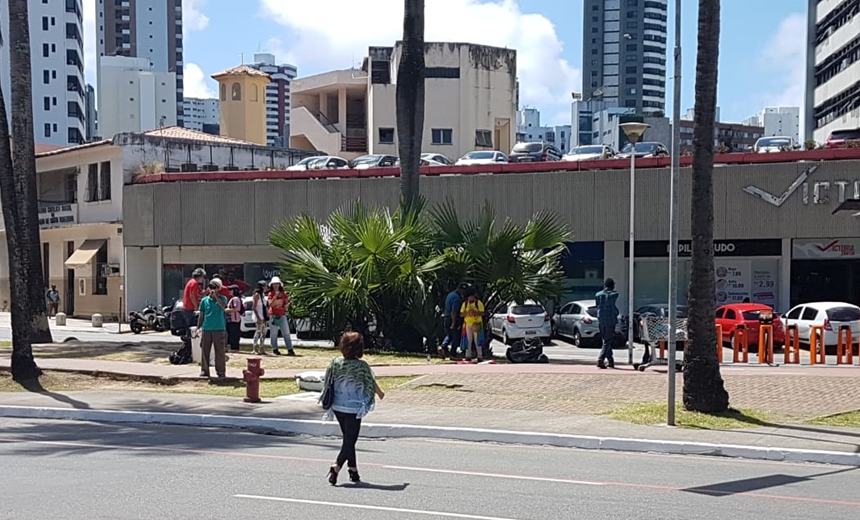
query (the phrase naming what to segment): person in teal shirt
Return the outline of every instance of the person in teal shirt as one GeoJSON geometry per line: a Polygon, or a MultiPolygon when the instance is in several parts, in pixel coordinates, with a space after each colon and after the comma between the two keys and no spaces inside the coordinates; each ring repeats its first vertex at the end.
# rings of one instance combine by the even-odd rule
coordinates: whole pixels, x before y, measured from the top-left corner
{"type": "Polygon", "coordinates": [[[226,374],[226,318],[227,298],[218,294],[222,287],[222,282],[218,279],[212,279],[208,286],[208,295],[201,300],[199,307],[199,314],[196,335],[202,331],[201,346],[201,370],[200,377],[210,377],[210,356],[214,346],[216,374],[218,378],[224,378],[226,374]]]}

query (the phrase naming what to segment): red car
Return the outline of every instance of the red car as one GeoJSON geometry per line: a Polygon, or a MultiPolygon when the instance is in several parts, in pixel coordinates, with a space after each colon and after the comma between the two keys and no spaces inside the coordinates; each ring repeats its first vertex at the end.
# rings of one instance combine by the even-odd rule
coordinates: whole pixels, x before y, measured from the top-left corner
{"type": "MultiPolygon", "coordinates": [[[[733,343],[735,331],[738,324],[744,324],[749,334],[749,346],[758,345],[759,335],[759,316],[762,311],[768,311],[773,313],[773,309],[767,305],[751,303],[727,304],[716,309],[716,324],[722,326],[722,342],[730,345],[733,343]]],[[[775,349],[782,348],[785,340],[785,334],[783,323],[774,312],[773,317],[773,339],[775,349]]]]}
{"type": "Polygon", "coordinates": [[[853,142],[860,142],[860,129],[856,129],[852,130],[840,130],[834,131],[829,135],[824,147],[829,149],[838,148],[844,148],[848,146],[853,142]]]}

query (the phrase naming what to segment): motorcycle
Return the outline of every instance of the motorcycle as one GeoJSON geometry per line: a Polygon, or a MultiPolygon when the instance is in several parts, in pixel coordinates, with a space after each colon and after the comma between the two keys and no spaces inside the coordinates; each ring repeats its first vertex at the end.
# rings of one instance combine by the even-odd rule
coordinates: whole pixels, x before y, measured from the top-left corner
{"type": "Polygon", "coordinates": [[[516,340],[506,351],[506,358],[512,363],[548,363],[549,359],[543,352],[543,343],[540,337],[516,340]]]}
{"type": "Polygon", "coordinates": [[[134,334],[140,334],[145,329],[153,330],[157,332],[162,332],[166,330],[167,326],[167,320],[164,310],[157,307],[147,301],[143,311],[133,311],[129,312],[129,324],[131,329],[134,334]]]}

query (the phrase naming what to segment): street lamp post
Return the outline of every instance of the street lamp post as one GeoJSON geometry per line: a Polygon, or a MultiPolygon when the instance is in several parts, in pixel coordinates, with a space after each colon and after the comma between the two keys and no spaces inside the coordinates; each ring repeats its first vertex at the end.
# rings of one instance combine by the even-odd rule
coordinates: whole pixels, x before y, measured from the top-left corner
{"type": "Polygon", "coordinates": [[[635,160],[636,144],[650,125],[637,122],[630,122],[619,125],[626,135],[631,145],[630,178],[630,196],[629,207],[630,215],[628,249],[629,253],[628,278],[628,317],[627,321],[628,333],[628,363],[633,365],[634,329],[633,317],[634,305],[634,272],[635,250],[634,246],[635,236],[635,160]]]}

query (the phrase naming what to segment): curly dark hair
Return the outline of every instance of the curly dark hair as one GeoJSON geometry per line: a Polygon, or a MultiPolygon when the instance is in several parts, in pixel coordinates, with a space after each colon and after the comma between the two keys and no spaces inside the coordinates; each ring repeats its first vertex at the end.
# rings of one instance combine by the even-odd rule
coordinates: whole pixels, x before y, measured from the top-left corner
{"type": "Polygon", "coordinates": [[[364,343],[362,335],[357,332],[345,332],[340,339],[339,348],[345,360],[346,359],[362,359],[364,352],[364,343]]]}

